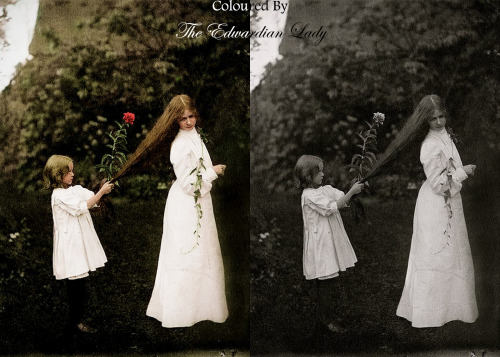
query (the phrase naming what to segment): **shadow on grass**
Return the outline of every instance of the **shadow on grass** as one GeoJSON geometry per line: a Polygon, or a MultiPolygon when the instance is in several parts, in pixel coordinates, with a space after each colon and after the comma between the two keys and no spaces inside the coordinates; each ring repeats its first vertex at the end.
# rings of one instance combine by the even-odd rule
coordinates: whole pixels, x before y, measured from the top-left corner
{"type": "Polygon", "coordinates": [[[247,198],[237,198],[213,196],[214,204],[225,268],[226,287],[230,316],[224,324],[203,321],[190,328],[167,329],[161,327],[161,323],[145,314],[154,283],[161,240],[165,198],[133,202],[119,198],[113,199],[116,218],[93,216],[94,223],[108,259],[106,266],[92,273],[88,281],[88,299],[86,320],[99,331],[91,335],[67,333],[64,327],[67,317],[66,289],[63,281],[56,281],[52,273],[52,220],[50,208],[50,196],[46,194],[17,195],[5,190],[0,199],[0,209],[10,211],[16,218],[25,217],[30,233],[24,252],[28,261],[23,278],[18,278],[3,284],[0,296],[0,354],[39,353],[119,353],[132,354],[161,353],[196,349],[226,351],[248,349],[249,303],[249,262],[247,198]]]}
{"type": "MultiPolygon", "coordinates": [[[[362,197],[366,211],[366,220],[357,224],[350,209],[342,210],[344,224],[358,259],[356,266],[341,274],[336,280],[338,294],[334,302],[338,319],[347,329],[346,333],[330,334],[318,329],[314,294],[314,283],[304,279],[302,272],[302,219],[300,207],[300,192],[262,195],[258,192],[252,192],[251,211],[252,215],[251,244],[251,289],[252,294],[251,315],[251,352],[256,354],[295,353],[299,354],[336,353],[401,354],[418,351],[481,347],[488,349],[496,348],[497,330],[496,304],[485,298],[487,286],[486,281],[495,280],[491,266],[483,263],[484,253],[478,248],[478,242],[493,241],[493,237],[485,237],[477,230],[468,228],[475,261],[481,262],[476,269],[476,288],[480,313],[479,319],[473,325],[455,321],[440,328],[413,329],[410,323],[395,314],[404,284],[411,241],[413,214],[416,197],[385,201],[362,197]]],[[[466,213],[466,218],[474,221],[475,215],[466,213]]]]}

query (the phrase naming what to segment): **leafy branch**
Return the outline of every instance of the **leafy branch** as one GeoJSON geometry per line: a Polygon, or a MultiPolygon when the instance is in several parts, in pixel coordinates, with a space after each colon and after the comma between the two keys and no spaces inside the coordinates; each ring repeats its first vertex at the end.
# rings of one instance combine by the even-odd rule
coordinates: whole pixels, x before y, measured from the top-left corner
{"type": "Polygon", "coordinates": [[[437,251],[431,254],[438,254],[442,252],[448,245],[449,247],[451,237],[450,233],[451,225],[451,220],[453,216],[453,213],[451,205],[451,187],[453,178],[451,172],[457,169],[454,164],[453,158],[450,158],[447,163],[447,167],[443,169],[440,173],[440,175],[446,172],[447,180],[446,184],[448,189],[444,192],[444,196],[445,206],[447,210],[447,223],[446,228],[443,233],[445,238],[445,242],[441,248],[437,251]]]}
{"type": "MultiPolygon", "coordinates": [[[[377,127],[383,124],[385,118],[384,114],[378,112],[373,115],[371,122],[366,122],[368,128],[357,133],[358,137],[361,139],[361,143],[356,145],[357,147],[361,149],[361,153],[355,154],[353,156],[350,164],[346,165],[350,172],[354,172],[356,181],[361,181],[367,172],[372,168],[376,161],[376,157],[375,152],[378,151],[377,146],[377,127]]],[[[355,196],[350,201],[354,216],[356,221],[363,219],[365,215],[363,204],[355,196]]],[[[369,184],[365,181],[365,185],[369,184]]]]}
{"type": "MultiPolygon", "coordinates": [[[[450,233],[451,225],[451,220],[453,216],[453,213],[451,205],[451,189],[453,181],[452,172],[456,170],[456,167],[454,163],[453,157],[450,157],[445,168],[440,172],[440,176],[441,175],[446,172],[446,176],[447,178],[446,183],[442,183],[442,185],[447,185],[444,195],[445,206],[447,210],[447,223],[446,228],[443,233],[445,238],[445,242],[443,246],[439,250],[435,252],[430,252],[433,254],[438,254],[442,252],[450,243],[451,237],[450,233]]],[[[454,134],[451,128],[447,127],[446,129],[449,136],[452,141],[456,143],[458,140],[457,136],[454,134]]]]}
{"type": "Polygon", "coordinates": [[[357,135],[361,140],[361,144],[357,144],[356,146],[361,149],[361,153],[353,155],[351,162],[347,167],[349,168],[349,172],[354,172],[358,181],[362,179],[367,172],[372,168],[376,161],[376,157],[375,152],[378,151],[377,146],[377,127],[383,124],[385,118],[384,114],[378,112],[374,114],[371,122],[366,122],[368,126],[368,129],[360,131],[357,135]]]}
{"type": "Polygon", "coordinates": [[[106,145],[111,151],[111,153],[104,154],[99,165],[95,165],[99,172],[104,172],[108,181],[112,178],[115,173],[121,168],[126,161],[126,157],[125,153],[127,150],[127,129],[131,124],[132,126],[135,119],[135,115],[131,113],[124,113],[123,120],[126,122],[122,123],[116,122],[118,130],[107,133],[111,140],[111,143],[106,145]]]}
{"type": "Polygon", "coordinates": [[[195,235],[196,241],[192,247],[187,251],[182,254],[187,254],[191,252],[199,245],[201,225],[201,220],[203,216],[203,213],[200,201],[201,197],[202,179],[202,170],[207,170],[204,164],[203,153],[203,142],[209,141],[206,135],[200,128],[199,132],[202,143],[202,152],[198,164],[190,173],[190,175],[195,174],[195,182],[191,184],[193,185],[195,190],[194,195],[195,206],[197,214],[197,219],[196,228],[193,234],[195,235]]]}

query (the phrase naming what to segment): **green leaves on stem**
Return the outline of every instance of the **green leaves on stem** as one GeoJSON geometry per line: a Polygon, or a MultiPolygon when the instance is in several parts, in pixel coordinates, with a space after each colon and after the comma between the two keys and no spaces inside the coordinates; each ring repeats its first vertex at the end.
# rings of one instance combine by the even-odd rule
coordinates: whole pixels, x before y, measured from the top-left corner
{"type": "Polygon", "coordinates": [[[353,155],[351,162],[347,167],[349,168],[349,172],[354,172],[358,181],[362,179],[367,172],[372,168],[376,161],[376,157],[375,152],[378,151],[377,146],[377,127],[383,124],[385,118],[384,114],[378,112],[374,114],[371,122],[366,122],[368,126],[368,129],[362,131],[357,134],[361,140],[361,144],[355,145],[361,149],[361,153],[353,155]]]}
{"type": "Polygon", "coordinates": [[[202,141],[202,154],[199,160],[198,164],[190,173],[190,175],[195,174],[195,182],[191,184],[193,185],[195,190],[194,195],[195,206],[197,214],[197,219],[196,228],[193,233],[196,237],[196,241],[194,245],[187,252],[183,252],[183,254],[187,254],[193,251],[199,244],[201,225],[201,220],[203,216],[202,208],[200,203],[202,183],[202,170],[207,170],[204,164],[203,155],[203,142],[209,141],[206,135],[200,128],[199,130],[200,137],[202,141]]]}
{"type": "Polygon", "coordinates": [[[126,161],[126,157],[125,153],[127,150],[127,129],[129,125],[129,122],[122,123],[116,122],[118,126],[118,130],[107,133],[111,140],[111,143],[106,145],[111,151],[111,153],[104,154],[99,165],[95,165],[99,172],[104,172],[108,181],[112,178],[115,173],[121,168],[126,161]]]}

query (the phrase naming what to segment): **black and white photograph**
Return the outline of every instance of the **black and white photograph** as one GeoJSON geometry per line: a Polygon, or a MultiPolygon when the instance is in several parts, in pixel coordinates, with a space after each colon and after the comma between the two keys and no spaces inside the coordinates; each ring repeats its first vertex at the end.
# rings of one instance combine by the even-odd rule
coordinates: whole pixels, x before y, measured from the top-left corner
{"type": "Polygon", "coordinates": [[[251,307],[251,356],[499,356],[500,163],[499,26],[500,3],[493,1],[422,1],[370,0],[362,1],[259,1],[251,17],[251,125],[251,307]]]}
{"type": "Polygon", "coordinates": [[[51,355],[66,356],[249,356],[250,269],[249,226],[250,188],[249,165],[249,81],[250,49],[248,36],[250,13],[242,8],[232,11],[224,1],[108,0],[0,0],[0,168],[0,355],[39,356],[51,355]]]}

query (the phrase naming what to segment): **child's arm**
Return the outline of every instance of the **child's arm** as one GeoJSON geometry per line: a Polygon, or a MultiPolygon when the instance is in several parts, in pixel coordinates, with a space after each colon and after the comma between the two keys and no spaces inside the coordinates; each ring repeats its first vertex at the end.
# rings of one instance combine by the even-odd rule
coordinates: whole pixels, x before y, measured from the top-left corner
{"type": "Polygon", "coordinates": [[[305,204],[323,216],[329,216],[334,213],[338,213],[340,208],[344,207],[348,203],[352,196],[361,192],[364,185],[358,182],[356,182],[351,188],[348,193],[344,195],[342,191],[337,190],[330,186],[326,186],[329,193],[325,194],[324,192],[316,190],[312,190],[308,192],[305,198],[305,204]]]}
{"type": "Polygon", "coordinates": [[[86,201],[88,210],[89,209],[91,208],[99,202],[103,195],[108,194],[110,193],[114,186],[113,184],[109,182],[105,182],[98,192],[89,199],[86,201]]]}
{"type": "Polygon", "coordinates": [[[359,194],[362,190],[364,186],[363,184],[358,181],[359,182],[354,183],[350,190],[343,196],[337,200],[337,205],[338,209],[343,208],[349,201],[354,195],[359,194]]]}

